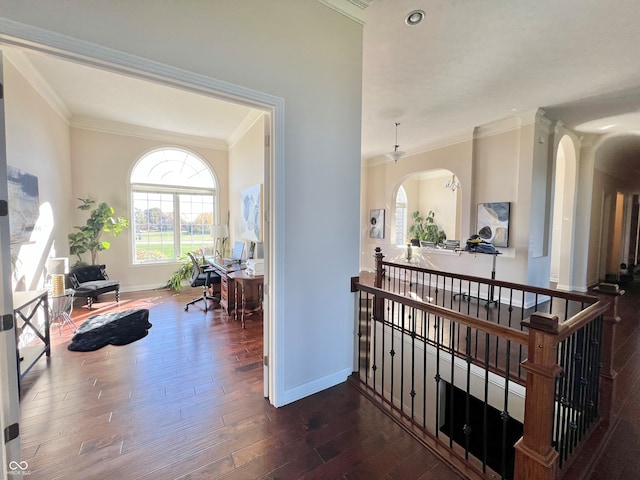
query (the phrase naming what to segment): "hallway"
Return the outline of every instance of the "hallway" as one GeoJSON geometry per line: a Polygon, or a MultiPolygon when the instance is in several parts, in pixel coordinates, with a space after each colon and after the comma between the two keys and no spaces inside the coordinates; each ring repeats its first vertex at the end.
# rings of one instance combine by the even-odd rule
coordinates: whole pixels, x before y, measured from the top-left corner
{"type": "Polygon", "coordinates": [[[618,418],[607,447],[597,462],[590,480],[634,480],[640,478],[640,316],[640,282],[636,281],[624,285],[625,294],[619,300],[619,315],[621,319],[616,331],[614,366],[617,373],[614,411],[618,418]]]}

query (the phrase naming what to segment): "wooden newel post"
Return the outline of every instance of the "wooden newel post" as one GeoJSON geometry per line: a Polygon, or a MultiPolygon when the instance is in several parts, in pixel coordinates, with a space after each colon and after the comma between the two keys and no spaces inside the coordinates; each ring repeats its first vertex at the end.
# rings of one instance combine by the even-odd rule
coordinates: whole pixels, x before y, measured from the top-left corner
{"type": "Polygon", "coordinates": [[[527,373],[523,435],[515,446],[515,480],[555,480],[558,466],[558,453],[552,446],[554,402],[556,379],[562,368],[557,364],[558,316],[541,313],[533,313],[530,318],[521,323],[529,329],[528,358],[521,364],[527,373]]]}
{"type": "Polygon", "coordinates": [[[599,395],[599,405],[598,410],[603,421],[611,423],[613,416],[613,409],[617,372],[613,369],[614,347],[616,325],[620,322],[620,318],[617,314],[617,302],[619,297],[623,295],[625,291],[619,289],[618,285],[614,284],[603,283],[593,289],[601,301],[608,302],[609,308],[604,316],[602,336],[602,348],[599,395]]]}
{"type": "MultiPolygon", "coordinates": [[[[383,288],[384,270],[382,264],[384,256],[381,251],[381,247],[375,247],[375,259],[376,267],[374,285],[377,288],[383,288]]],[[[373,314],[374,320],[382,322],[384,321],[384,299],[376,295],[375,297],[373,314]]]]}
{"type": "Polygon", "coordinates": [[[375,268],[375,280],[374,286],[377,288],[382,288],[383,285],[384,271],[382,264],[383,258],[386,257],[382,253],[380,247],[376,247],[375,250],[375,255],[374,253],[376,267],[375,268]]]}

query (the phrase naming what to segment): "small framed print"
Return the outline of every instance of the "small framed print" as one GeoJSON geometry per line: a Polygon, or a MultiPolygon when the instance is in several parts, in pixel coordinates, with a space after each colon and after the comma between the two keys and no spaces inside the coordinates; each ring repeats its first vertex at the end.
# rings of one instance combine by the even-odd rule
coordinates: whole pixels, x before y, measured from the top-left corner
{"type": "Polygon", "coordinates": [[[370,223],[369,227],[370,231],[370,238],[384,239],[385,215],[385,209],[374,209],[370,211],[370,223]]]}

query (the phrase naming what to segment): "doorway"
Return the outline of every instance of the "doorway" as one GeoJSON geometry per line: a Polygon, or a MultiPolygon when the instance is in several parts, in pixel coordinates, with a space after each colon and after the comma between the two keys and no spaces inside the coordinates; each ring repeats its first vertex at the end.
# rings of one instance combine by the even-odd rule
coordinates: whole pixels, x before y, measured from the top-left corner
{"type": "MultiPolygon", "coordinates": [[[[126,72],[126,75],[142,80],[187,91],[192,93],[254,108],[266,113],[265,122],[268,122],[272,140],[268,145],[269,155],[265,155],[263,173],[265,188],[264,203],[265,211],[277,213],[280,203],[274,192],[279,191],[277,184],[282,181],[283,154],[279,144],[284,126],[284,101],[280,98],[232,85],[209,78],[150,62],[120,52],[109,52],[109,56],[100,50],[91,51],[94,47],[80,41],[71,48],[53,34],[42,43],[36,44],[30,40],[30,33],[25,31],[23,40],[17,40],[14,35],[9,41],[0,34],[0,46],[5,42],[11,46],[26,49],[34,49],[49,55],[90,67],[116,73],[126,72]]],[[[272,214],[264,226],[264,246],[265,266],[264,339],[276,338],[274,331],[277,327],[274,316],[278,288],[275,279],[276,268],[271,264],[277,256],[276,251],[280,249],[274,242],[274,223],[277,216],[272,214]]],[[[264,345],[265,352],[272,359],[265,383],[265,395],[275,404],[271,396],[277,383],[275,362],[277,358],[272,349],[272,343],[264,345]]],[[[14,403],[13,396],[4,389],[0,397],[3,404],[14,403]]],[[[2,163],[6,166],[6,145],[4,139],[0,146],[2,163]]],[[[11,285],[3,284],[3,298],[11,299],[11,285]]],[[[2,253],[3,260],[9,257],[5,248],[2,253]]],[[[5,310],[9,311],[10,300],[6,300],[5,310]]],[[[10,356],[10,349],[5,349],[6,354],[10,356]]]]}

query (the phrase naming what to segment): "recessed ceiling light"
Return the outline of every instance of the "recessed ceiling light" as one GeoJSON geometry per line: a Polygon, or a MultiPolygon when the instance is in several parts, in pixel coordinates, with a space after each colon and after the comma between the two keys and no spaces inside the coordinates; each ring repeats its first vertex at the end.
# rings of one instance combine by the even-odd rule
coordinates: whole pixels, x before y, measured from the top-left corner
{"type": "Polygon", "coordinates": [[[405,19],[405,23],[409,26],[413,26],[418,24],[423,20],[425,16],[425,12],[421,10],[413,10],[415,11],[410,12],[405,19]]]}

